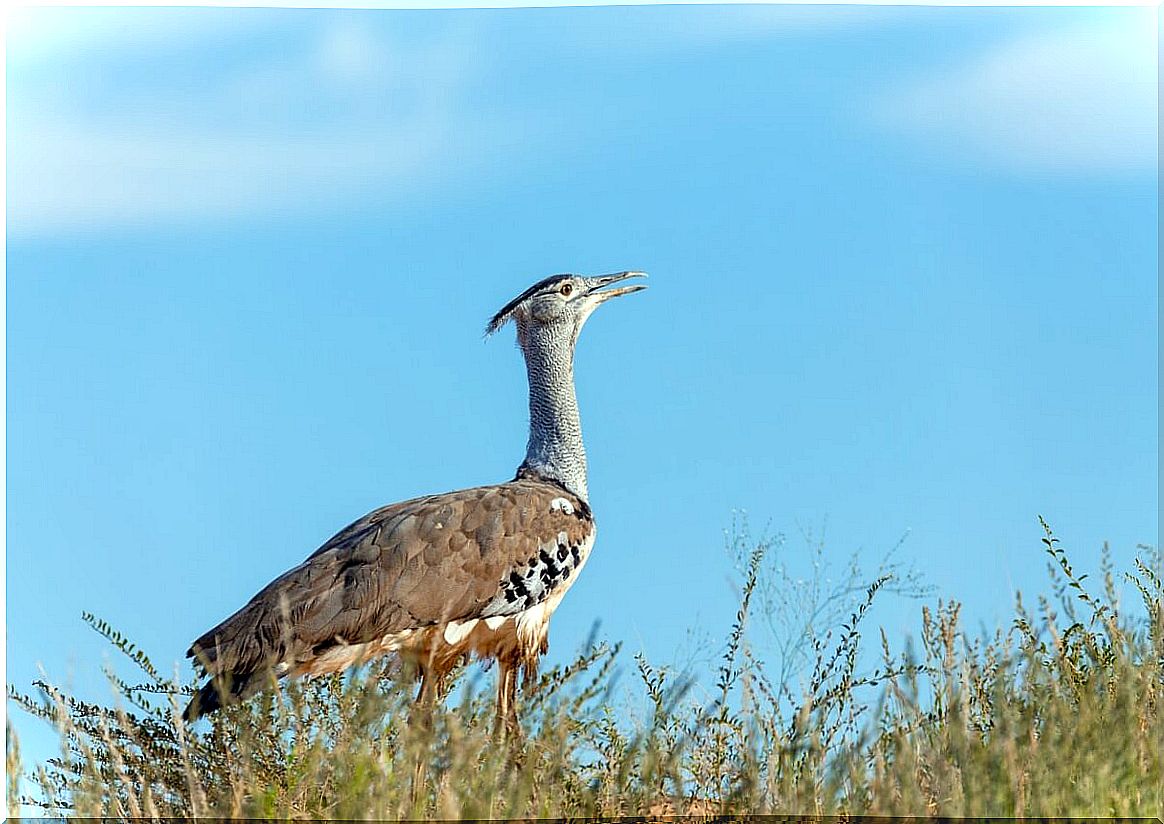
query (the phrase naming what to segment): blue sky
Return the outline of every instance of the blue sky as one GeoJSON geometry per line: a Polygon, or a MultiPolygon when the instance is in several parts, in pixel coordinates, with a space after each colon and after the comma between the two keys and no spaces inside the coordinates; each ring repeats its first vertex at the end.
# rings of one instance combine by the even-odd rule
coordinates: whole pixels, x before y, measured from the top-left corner
{"type": "MultiPolygon", "coordinates": [[[[1104,540],[1126,566],[1138,543],[1158,544],[1158,375],[1156,9],[666,7],[489,10],[37,9],[11,21],[7,56],[7,681],[26,686],[38,669],[96,695],[105,647],[79,620],[82,609],[104,616],[168,668],[194,638],[356,516],[389,501],[509,478],[525,447],[525,374],[509,333],[482,343],[485,319],[533,281],[553,272],[650,271],[650,290],[600,310],[581,339],[576,368],[600,538],[594,557],[554,620],[551,656],[569,656],[601,618],[602,635],[664,662],[682,654],[691,629],[722,638],[736,609],[723,532],[744,509],[755,531],[785,532],[794,568],[803,530],[821,533],[838,564],[858,549],[874,560],[909,532],[900,553],[946,596],[963,599],[970,624],[1002,621],[1015,591],[1045,587],[1037,514],[1045,515],[1084,567],[1094,569],[1104,540]]],[[[887,604],[876,618],[897,638],[916,623],[917,603],[887,604]]],[[[27,719],[19,726],[35,755],[48,745],[27,719]]]]}

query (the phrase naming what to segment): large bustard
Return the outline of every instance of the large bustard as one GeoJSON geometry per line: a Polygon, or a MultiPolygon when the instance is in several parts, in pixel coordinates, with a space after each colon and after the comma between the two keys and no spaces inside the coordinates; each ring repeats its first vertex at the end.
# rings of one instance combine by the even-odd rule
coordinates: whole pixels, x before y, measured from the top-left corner
{"type": "Polygon", "coordinates": [[[547,645],[549,618],[589,557],[595,538],[595,523],[588,503],[587,468],[573,378],[574,348],[583,325],[594,310],[608,299],[646,288],[640,284],[603,288],[643,273],[625,272],[603,276],[553,275],[533,285],[500,310],[487,325],[490,334],[512,319],[526,364],[529,384],[529,436],[526,455],[512,481],[410,500],[382,507],[344,528],[299,565],[273,580],[240,610],[196,640],[188,651],[210,678],[184,710],[188,721],[258,692],[278,678],[331,673],[384,654],[396,653],[414,660],[421,675],[420,700],[440,695],[444,678],[462,659],[473,655],[498,662],[498,720],[516,723],[514,704],[518,671],[533,672],[547,645]]]}

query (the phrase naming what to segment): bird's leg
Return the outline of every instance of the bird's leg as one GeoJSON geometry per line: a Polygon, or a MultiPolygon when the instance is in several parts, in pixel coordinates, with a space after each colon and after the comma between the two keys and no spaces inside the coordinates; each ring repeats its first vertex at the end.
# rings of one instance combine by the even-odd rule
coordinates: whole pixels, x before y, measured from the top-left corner
{"type": "Polygon", "coordinates": [[[445,662],[435,660],[431,655],[427,661],[418,664],[420,682],[415,703],[416,720],[422,730],[431,732],[433,725],[433,716],[435,705],[443,700],[447,692],[450,669],[445,662]]]}
{"type": "Polygon", "coordinates": [[[498,686],[497,713],[495,723],[495,735],[504,740],[515,742],[519,740],[521,732],[516,710],[517,666],[514,662],[498,659],[498,686]]]}
{"type": "Polygon", "coordinates": [[[434,705],[441,692],[441,678],[431,667],[421,667],[420,684],[414,707],[414,716],[420,738],[419,745],[416,750],[416,762],[414,768],[410,798],[413,814],[422,814],[423,798],[423,792],[426,780],[428,753],[433,726],[434,705]]]}
{"type": "Polygon", "coordinates": [[[516,701],[518,666],[517,662],[498,659],[498,685],[497,708],[494,730],[494,735],[505,755],[505,770],[515,776],[522,771],[524,759],[522,743],[523,737],[517,714],[516,701]]]}
{"type": "Polygon", "coordinates": [[[415,703],[420,708],[431,710],[435,703],[438,690],[437,683],[437,679],[434,672],[429,668],[422,668],[420,675],[420,683],[415,703]]]}

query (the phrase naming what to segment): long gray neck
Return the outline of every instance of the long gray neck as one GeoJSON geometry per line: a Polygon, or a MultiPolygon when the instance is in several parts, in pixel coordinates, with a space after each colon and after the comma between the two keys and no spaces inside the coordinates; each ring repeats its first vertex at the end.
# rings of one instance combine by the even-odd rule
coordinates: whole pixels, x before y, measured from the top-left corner
{"type": "Polygon", "coordinates": [[[529,386],[530,432],[525,460],[519,470],[560,483],[584,501],[588,501],[587,466],[573,376],[573,341],[571,335],[542,327],[538,327],[518,336],[525,356],[529,386]]]}

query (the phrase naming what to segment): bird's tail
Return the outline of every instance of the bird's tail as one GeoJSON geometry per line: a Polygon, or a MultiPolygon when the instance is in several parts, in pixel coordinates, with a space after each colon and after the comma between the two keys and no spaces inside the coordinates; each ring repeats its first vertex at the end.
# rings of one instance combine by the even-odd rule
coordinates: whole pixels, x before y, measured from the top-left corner
{"type": "Polygon", "coordinates": [[[228,705],[236,704],[261,691],[266,680],[261,672],[241,673],[228,672],[216,676],[198,690],[183,712],[183,718],[187,723],[191,723],[228,705]]]}

